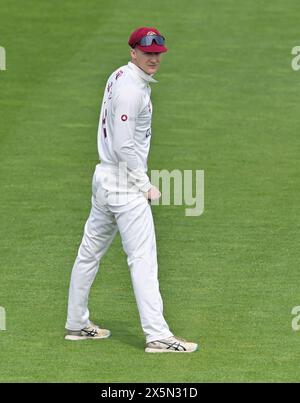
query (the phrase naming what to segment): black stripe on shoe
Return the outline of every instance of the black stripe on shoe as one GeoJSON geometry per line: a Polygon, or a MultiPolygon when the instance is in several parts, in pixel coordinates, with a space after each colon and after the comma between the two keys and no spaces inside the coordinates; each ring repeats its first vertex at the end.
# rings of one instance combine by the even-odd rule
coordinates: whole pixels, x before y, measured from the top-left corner
{"type": "Polygon", "coordinates": [[[85,329],[80,330],[85,333],[86,333],[87,336],[94,337],[97,335],[97,330],[95,329],[93,329],[89,331],[85,329]]]}
{"type": "Polygon", "coordinates": [[[169,343],[162,341],[160,341],[158,342],[164,344],[168,346],[167,349],[174,349],[176,351],[186,351],[186,348],[178,342],[169,343]]]}

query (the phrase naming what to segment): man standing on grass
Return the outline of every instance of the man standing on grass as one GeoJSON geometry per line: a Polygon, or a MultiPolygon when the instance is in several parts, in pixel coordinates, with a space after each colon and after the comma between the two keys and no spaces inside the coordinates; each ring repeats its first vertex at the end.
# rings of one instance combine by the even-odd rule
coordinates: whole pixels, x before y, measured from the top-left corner
{"type": "Polygon", "coordinates": [[[146,338],[146,352],[192,352],[198,350],[198,345],[174,337],[163,316],[163,305],[159,287],[155,232],[150,203],[160,198],[160,191],[151,184],[147,174],[147,160],[150,148],[151,130],[152,104],[150,99],[151,89],[149,84],[157,81],[153,77],[159,67],[162,53],[167,51],[164,38],[156,28],[141,27],[132,33],[128,42],[131,48],[131,62],[117,70],[109,77],[104,94],[98,132],[98,149],[101,163],[96,166],[93,181],[92,209],[85,226],[82,242],[73,268],[69,293],[68,316],[66,325],[67,333],[66,340],[99,339],[110,337],[110,331],[99,327],[89,320],[88,299],[91,286],[98,270],[100,261],[119,230],[123,246],[126,253],[142,327],[146,338]]]}

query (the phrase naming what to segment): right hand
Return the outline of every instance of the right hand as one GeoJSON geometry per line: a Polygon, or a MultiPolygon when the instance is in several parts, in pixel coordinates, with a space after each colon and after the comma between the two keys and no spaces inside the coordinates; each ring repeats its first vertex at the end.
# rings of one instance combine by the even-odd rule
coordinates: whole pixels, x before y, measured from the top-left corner
{"type": "Polygon", "coordinates": [[[156,187],[152,185],[148,192],[145,192],[144,195],[149,202],[157,200],[161,197],[161,193],[156,187]]]}

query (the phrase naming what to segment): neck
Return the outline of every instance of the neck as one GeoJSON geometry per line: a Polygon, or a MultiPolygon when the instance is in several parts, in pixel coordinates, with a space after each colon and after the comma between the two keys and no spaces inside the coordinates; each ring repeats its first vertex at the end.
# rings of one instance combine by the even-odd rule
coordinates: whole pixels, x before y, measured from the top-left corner
{"type": "Polygon", "coordinates": [[[130,61],[141,70],[148,75],[152,77],[154,75],[151,75],[144,70],[133,60],[130,61]]]}

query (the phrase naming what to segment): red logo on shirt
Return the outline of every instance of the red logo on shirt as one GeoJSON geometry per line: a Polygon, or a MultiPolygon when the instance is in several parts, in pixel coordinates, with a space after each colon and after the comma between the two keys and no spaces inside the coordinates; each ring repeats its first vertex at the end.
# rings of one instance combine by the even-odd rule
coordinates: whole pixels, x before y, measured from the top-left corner
{"type": "Polygon", "coordinates": [[[127,121],[128,117],[127,115],[122,115],[121,118],[122,121],[127,121]]]}

